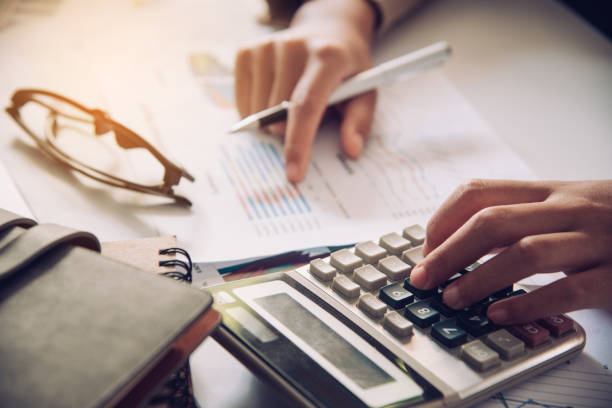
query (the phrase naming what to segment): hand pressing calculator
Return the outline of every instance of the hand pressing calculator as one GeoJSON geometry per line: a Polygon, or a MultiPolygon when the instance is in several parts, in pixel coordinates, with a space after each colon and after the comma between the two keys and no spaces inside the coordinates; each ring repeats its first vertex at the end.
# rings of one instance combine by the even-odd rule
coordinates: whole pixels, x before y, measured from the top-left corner
{"type": "Polygon", "coordinates": [[[478,262],[459,272],[435,290],[420,290],[410,285],[409,272],[421,260],[425,230],[414,224],[399,233],[387,233],[376,242],[370,241],[334,252],[328,258],[312,260],[309,264],[289,272],[275,273],[216,286],[209,289],[214,297],[216,309],[222,313],[223,321],[215,336],[220,343],[256,373],[272,381],[303,407],[459,407],[468,406],[559,363],[584,348],[585,332],[579,325],[564,315],[553,316],[526,324],[504,327],[497,326],[486,318],[486,309],[492,302],[506,297],[520,295],[524,290],[510,286],[463,310],[453,310],[442,302],[442,291],[447,284],[478,267],[478,262]]]}

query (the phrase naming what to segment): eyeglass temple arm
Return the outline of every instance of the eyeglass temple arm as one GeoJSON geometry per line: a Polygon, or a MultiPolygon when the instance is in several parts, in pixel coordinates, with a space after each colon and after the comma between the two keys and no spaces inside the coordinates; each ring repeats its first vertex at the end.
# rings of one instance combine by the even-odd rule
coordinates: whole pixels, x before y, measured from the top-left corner
{"type": "Polygon", "coordinates": [[[110,131],[114,131],[116,141],[119,146],[125,149],[138,148],[145,148],[157,159],[165,166],[164,185],[174,185],[178,184],[181,177],[184,177],[192,182],[196,179],[184,169],[171,162],[164,156],[152,145],[128,128],[109,118],[105,112],[97,109],[92,109],[89,113],[93,116],[96,135],[100,135],[110,131]]]}

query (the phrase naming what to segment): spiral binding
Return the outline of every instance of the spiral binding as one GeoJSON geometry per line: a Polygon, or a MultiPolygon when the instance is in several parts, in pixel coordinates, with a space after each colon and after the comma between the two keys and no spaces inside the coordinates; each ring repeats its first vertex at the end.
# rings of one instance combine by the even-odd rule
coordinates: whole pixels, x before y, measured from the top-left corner
{"type": "Polygon", "coordinates": [[[178,259],[163,260],[159,262],[159,266],[178,267],[184,270],[183,272],[177,270],[161,273],[165,276],[178,280],[185,281],[191,283],[192,279],[192,272],[193,266],[191,258],[188,252],[181,248],[175,247],[168,248],[159,250],[159,254],[162,255],[179,254],[185,257],[186,261],[178,259]]]}

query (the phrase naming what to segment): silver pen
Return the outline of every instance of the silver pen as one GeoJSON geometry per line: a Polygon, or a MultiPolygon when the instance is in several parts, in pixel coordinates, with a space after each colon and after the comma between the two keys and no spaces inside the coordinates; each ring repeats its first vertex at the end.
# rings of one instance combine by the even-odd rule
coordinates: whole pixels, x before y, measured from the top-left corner
{"type": "MultiPolygon", "coordinates": [[[[441,64],[451,55],[450,45],[443,40],[426,47],[385,62],[365,71],[359,73],[343,82],[332,94],[328,102],[329,106],[376,88],[382,85],[410,78],[441,64]]],[[[287,100],[279,104],[246,117],[231,127],[230,133],[263,127],[274,123],[286,120],[290,104],[287,100]]]]}

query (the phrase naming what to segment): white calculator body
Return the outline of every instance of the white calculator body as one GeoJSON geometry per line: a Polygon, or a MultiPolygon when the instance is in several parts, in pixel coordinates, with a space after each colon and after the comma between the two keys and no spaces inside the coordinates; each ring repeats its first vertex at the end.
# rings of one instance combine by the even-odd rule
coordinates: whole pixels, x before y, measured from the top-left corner
{"type": "MultiPolygon", "coordinates": [[[[563,314],[527,324],[509,327],[496,326],[486,318],[486,307],[497,299],[521,294],[522,290],[510,287],[496,293],[468,309],[457,311],[447,307],[440,301],[444,285],[435,290],[422,291],[410,286],[409,271],[421,258],[422,228],[412,225],[399,234],[395,233],[339,251],[295,270],[236,281],[208,288],[215,300],[214,307],[223,314],[223,322],[214,336],[226,348],[257,374],[271,381],[303,407],[457,407],[468,406],[559,363],[584,347],[585,335],[582,328],[563,314]]],[[[457,279],[477,266],[473,265],[450,279],[457,279]]]]}

